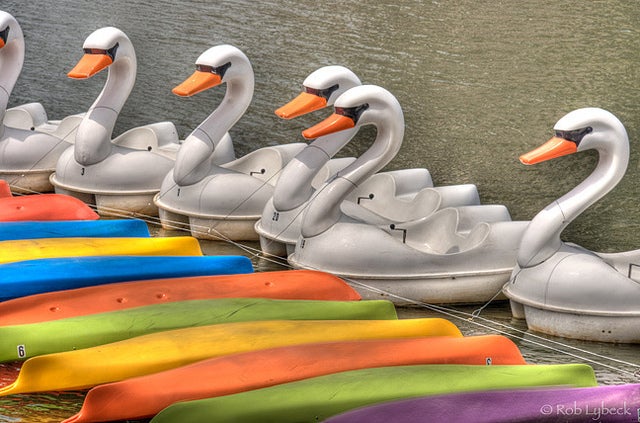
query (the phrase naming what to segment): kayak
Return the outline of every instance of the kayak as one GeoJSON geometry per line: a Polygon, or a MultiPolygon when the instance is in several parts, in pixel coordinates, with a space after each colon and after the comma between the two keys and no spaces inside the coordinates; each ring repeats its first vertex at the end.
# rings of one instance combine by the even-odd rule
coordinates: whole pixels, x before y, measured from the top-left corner
{"type": "Polygon", "coordinates": [[[289,346],[255,351],[214,358],[166,371],[94,387],[87,394],[80,412],[64,422],[69,423],[130,420],[151,417],[175,402],[222,396],[338,372],[366,368],[418,364],[463,364],[486,365],[488,361],[494,364],[522,365],[526,364],[517,346],[508,338],[498,335],[463,337],[442,337],[349,341],[289,346]]]}
{"type": "MultiPolygon", "coordinates": [[[[160,265],[169,264],[172,272],[196,272],[201,263],[211,263],[211,267],[205,269],[210,276],[176,277],[150,280],[114,283],[27,296],[0,303],[0,326],[33,323],[162,303],[188,300],[222,298],[254,297],[288,299],[355,301],[361,299],[360,295],[342,279],[329,273],[309,270],[289,270],[252,273],[251,261],[245,256],[197,256],[193,257],[175,257],[166,261],[160,261],[160,265]],[[218,262],[220,266],[220,275],[215,275],[213,266],[218,262]]],[[[153,265],[134,262],[124,269],[155,269],[158,264],[153,265]]],[[[169,271],[165,269],[160,272],[169,276],[169,271]]],[[[95,273],[95,268],[87,267],[95,273]]]]}
{"type": "Polygon", "coordinates": [[[91,237],[150,237],[148,225],[140,219],[116,219],[106,220],[102,219],[100,220],[78,220],[56,221],[34,221],[6,222],[0,223],[0,241],[27,239],[48,238],[91,237]]]}
{"type": "Polygon", "coordinates": [[[223,299],[193,300],[150,305],[128,309],[36,323],[0,327],[0,362],[22,360],[39,355],[75,350],[110,343],[151,333],[180,328],[235,322],[282,319],[305,320],[397,319],[396,311],[392,302],[384,300],[352,301],[278,300],[259,298],[225,298],[223,299]]]}
{"type": "Polygon", "coordinates": [[[322,321],[282,320],[244,322],[195,327],[154,333],[100,346],[34,357],[25,361],[16,380],[12,384],[0,389],[0,396],[21,393],[83,389],[104,383],[117,381],[179,367],[209,358],[268,348],[299,344],[353,340],[439,336],[462,337],[461,331],[452,323],[442,318],[425,318],[421,319],[378,320],[326,320],[322,321]]]}
{"type": "Polygon", "coordinates": [[[406,423],[423,423],[428,415],[428,422],[439,423],[462,422],[484,423],[539,422],[626,422],[637,421],[640,402],[640,384],[615,385],[580,388],[544,388],[471,392],[424,397],[394,401],[353,410],[325,420],[326,423],[386,423],[394,421],[406,423]]]}
{"type": "Polygon", "coordinates": [[[147,237],[89,238],[85,237],[73,238],[49,238],[25,240],[0,241],[0,264],[42,258],[69,257],[107,255],[203,255],[197,239],[189,236],[180,236],[178,237],[147,237]]]}
{"type": "Polygon", "coordinates": [[[13,196],[6,181],[0,179],[0,221],[37,221],[60,220],[94,220],[99,219],[99,215],[86,204],[80,200],[71,196],[63,194],[39,194],[33,195],[13,196]]]}
{"type": "MultiPolygon", "coordinates": [[[[254,272],[250,259],[244,256],[208,256],[196,255],[190,256],[156,255],[115,256],[94,256],[51,258],[28,260],[0,265],[0,301],[5,301],[38,294],[97,285],[103,285],[118,282],[192,276],[249,273],[254,272]]],[[[0,312],[0,324],[5,324],[3,319],[11,317],[0,312]]],[[[52,309],[50,314],[57,313],[58,309],[52,309]]],[[[88,307],[93,307],[93,304],[84,304],[88,307]]],[[[0,302],[0,308],[5,304],[0,302]]]]}
{"type": "MultiPolygon", "coordinates": [[[[498,389],[511,389],[524,387],[565,385],[579,387],[596,386],[594,370],[586,364],[557,364],[553,365],[510,365],[502,366],[444,365],[418,365],[372,368],[342,372],[225,396],[176,403],[164,409],[152,419],[151,423],[179,422],[183,423],[242,422],[280,423],[316,422],[349,410],[368,405],[397,399],[456,392],[498,389]]],[[[430,421],[427,414],[424,421],[430,421]]]]}

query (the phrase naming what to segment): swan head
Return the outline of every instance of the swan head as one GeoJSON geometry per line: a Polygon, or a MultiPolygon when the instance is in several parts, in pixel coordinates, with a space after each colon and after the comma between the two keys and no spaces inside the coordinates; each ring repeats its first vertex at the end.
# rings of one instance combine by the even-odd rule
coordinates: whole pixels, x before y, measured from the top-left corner
{"type": "Polygon", "coordinates": [[[591,149],[599,150],[600,154],[613,154],[626,161],[629,153],[628,137],[625,128],[616,116],[605,110],[598,108],[581,108],[568,113],[557,122],[554,127],[555,134],[551,139],[541,146],[521,156],[520,161],[524,164],[531,165],[555,158],[591,149]]]}
{"type": "Polygon", "coordinates": [[[388,127],[395,127],[395,129],[403,131],[404,121],[402,110],[398,101],[391,93],[382,87],[371,85],[362,85],[350,89],[344,93],[335,101],[333,114],[321,122],[303,131],[302,135],[307,139],[312,139],[356,127],[372,124],[377,126],[379,130],[382,122],[388,127]]]}
{"type": "Polygon", "coordinates": [[[131,42],[125,33],[118,29],[113,27],[105,27],[95,31],[87,37],[83,45],[84,55],[72,70],[68,74],[69,77],[75,79],[86,79],[96,74],[102,70],[121,60],[135,61],[135,53],[131,42]]]}
{"type": "Polygon", "coordinates": [[[291,119],[333,105],[338,97],[351,88],[361,85],[361,81],[352,71],[347,68],[342,66],[333,65],[323,67],[311,73],[303,82],[303,92],[298,95],[295,99],[275,111],[276,115],[285,119],[291,119]]]}
{"type": "Polygon", "coordinates": [[[196,71],[187,79],[171,91],[175,94],[184,97],[191,96],[226,82],[237,81],[253,82],[253,71],[249,60],[245,54],[239,49],[230,45],[219,45],[209,49],[200,55],[196,61],[196,71]]]}
{"type": "Polygon", "coordinates": [[[3,48],[13,40],[23,40],[23,35],[21,29],[16,19],[10,14],[4,11],[0,11],[0,49],[3,48]]]}

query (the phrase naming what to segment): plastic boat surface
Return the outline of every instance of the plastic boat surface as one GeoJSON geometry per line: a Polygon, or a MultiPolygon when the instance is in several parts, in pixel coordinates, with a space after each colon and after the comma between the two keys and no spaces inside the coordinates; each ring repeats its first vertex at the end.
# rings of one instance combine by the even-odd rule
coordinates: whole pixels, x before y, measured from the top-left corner
{"type": "MultiPolygon", "coordinates": [[[[161,277],[174,277],[208,275],[244,274],[254,272],[250,259],[244,256],[164,256],[95,256],[48,258],[7,263],[0,265],[0,301],[10,300],[45,293],[84,287],[110,284],[118,282],[155,279],[161,277]]],[[[117,302],[123,309],[130,303],[127,296],[114,297],[104,291],[110,292],[110,288],[106,287],[101,290],[105,296],[94,303],[86,303],[79,306],[89,310],[108,299],[117,302]]],[[[64,316],[59,305],[50,305],[49,316],[64,316]]],[[[0,315],[0,324],[5,324],[5,318],[10,318],[9,313],[0,315]]],[[[64,294],[66,301],[71,300],[73,295],[64,294]]],[[[28,302],[39,300],[36,298],[24,300],[28,302]]],[[[0,307],[6,307],[1,301],[0,307]]],[[[134,301],[130,306],[136,306],[134,301]]]]}
{"type": "MultiPolygon", "coordinates": [[[[331,274],[317,271],[295,270],[249,273],[253,270],[249,259],[242,256],[220,256],[220,260],[230,262],[238,260],[237,265],[230,265],[228,270],[220,269],[230,275],[200,276],[115,283],[33,295],[0,303],[0,325],[13,325],[38,322],[125,309],[154,304],[190,300],[220,298],[259,297],[266,298],[321,300],[361,300],[360,295],[343,280],[331,274]],[[234,271],[244,272],[244,274],[230,274],[234,271]]],[[[187,262],[178,265],[176,270],[193,270],[187,262]]],[[[215,257],[209,256],[202,256],[207,261],[215,257]]]]}
{"type": "Polygon", "coordinates": [[[422,365],[373,368],[343,372],[226,396],[177,403],[169,406],[152,419],[152,423],[175,422],[188,423],[203,422],[239,422],[284,423],[317,422],[350,409],[396,399],[456,392],[497,389],[510,389],[523,387],[563,385],[581,387],[597,385],[592,367],[582,364],[559,364],[553,365],[478,366],[468,365],[422,365]]]}
{"type": "Polygon", "coordinates": [[[203,255],[197,239],[187,236],[175,237],[151,238],[147,237],[117,238],[90,238],[86,237],[74,238],[48,238],[29,240],[0,241],[0,264],[28,260],[43,258],[90,256],[135,255],[183,255],[188,256],[203,255]]]}
{"type": "Polygon", "coordinates": [[[148,226],[144,221],[137,219],[113,219],[111,220],[81,220],[59,221],[27,221],[5,222],[0,225],[0,241],[45,238],[101,237],[150,237],[148,226]]]}
{"type": "Polygon", "coordinates": [[[95,387],[88,392],[80,412],[64,423],[79,422],[127,420],[153,416],[175,402],[222,396],[327,374],[363,368],[417,364],[468,364],[485,365],[489,362],[495,364],[526,364],[517,346],[507,338],[498,335],[464,337],[443,337],[350,341],[300,345],[255,351],[210,359],[175,369],[95,387]]]}
{"type": "Polygon", "coordinates": [[[137,337],[109,344],[72,351],[34,357],[25,361],[16,380],[0,390],[0,395],[48,391],[82,389],[104,383],[117,381],[171,369],[214,357],[282,346],[334,341],[441,336],[463,337],[460,330],[448,320],[437,318],[376,320],[318,320],[314,321],[290,320],[255,321],[212,325],[165,331],[137,337]]]}
{"type": "Polygon", "coordinates": [[[277,300],[257,298],[232,298],[228,299],[194,300],[151,305],[129,309],[29,324],[0,327],[0,361],[22,360],[34,356],[80,349],[110,343],[151,333],[180,328],[235,322],[282,319],[303,320],[397,319],[395,308],[392,303],[384,300],[370,301],[323,301],[301,300],[277,300]]]}
{"type": "Polygon", "coordinates": [[[354,423],[358,422],[377,423],[386,423],[392,421],[400,421],[404,423],[423,423],[428,415],[428,421],[433,423],[470,422],[480,423],[543,422],[583,422],[587,421],[616,422],[630,422],[637,418],[640,401],[640,384],[625,384],[582,388],[546,388],[488,391],[452,394],[395,401],[354,410],[325,420],[326,423],[354,423]]]}

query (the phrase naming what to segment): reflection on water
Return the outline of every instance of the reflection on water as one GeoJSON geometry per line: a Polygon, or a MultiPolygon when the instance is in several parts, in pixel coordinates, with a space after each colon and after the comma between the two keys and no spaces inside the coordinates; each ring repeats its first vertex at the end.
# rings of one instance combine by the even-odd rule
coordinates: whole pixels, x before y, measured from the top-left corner
{"type": "MultiPolygon", "coordinates": [[[[280,121],[272,112],[297,94],[305,77],[320,66],[338,64],[350,67],[366,83],[382,85],[396,95],[404,109],[407,133],[402,148],[387,169],[427,167],[437,184],[477,183],[483,202],[506,204],[514,219],[529,220],[544,206],[573,187],[594,168],[595,154],[582,154],[526,168],[516,158],[549,138],[556,120],[577,107],[596,106],[610,110],[622,120],[630,136],[632,156],[626,177],[612,193],[586,212],[565,231],[564,238],[593,249],[610,251],[636,249],[640,208],[636,207],[640,124],[638,81],[640,77],[640,9],[634,1],[605,0],[596,2],[547,0],[486,2],[474,0],[426,1],[331,2],[326,0],[228,0],[223,2],[114,0],[109,2],[4,0],[0,7],[18,18],[25,34],[27,49],[24,69],[10,99],[10,106],[32,101],[42,101],[52,119],[87,110],[102,88],[105,74],[83,81],[69,80],[65,75],[80,57],[83,39],[97,28],[113,24],[126,32],[133,41],[138,57],[138,81],[117,122],[116,134],[135,126],[163,120],[174,121],[183,139],[221,101],[223,90],[214,90],[188,99],[172,96],[170,89],[192,73],[194,60],[208,47],[223,43],[237,45],[251,59],[256,74],[256,93],[246,116],[231,130],[238,156],[265,145],[301,141],[300,131],[327,115],[323,111],[291,121],[280,121]]],[[[78,394],[0,398],[0,421],[56,421],[73,413],[80,404],[78,394]]],[[[518,343],[529,363],[582,361],[586,353],[574,350],[575,356],[533,343],[536,339],[528,332],[518,343]]],[[[604,356],[593,359],[604,363],[607,356],[638,363],[638,347],[557,340],[604,356]]],[[[207,254],[248,254],[259,272],[282,267],[230,244],[204,243],[207,254]]],[[[484,310],[482,316],[509,326],[508,334],[518,336],[524,324],[512,320],[504,303],[484,310]]],[[[612,364],[612,369],[595,365],[601,384],[640,379],[628,376],[632,366],[612,364]]],[[[493,330],[465,318],[453,320],[468,334],[488,333],[493,330]]],[[[362,135],[341,154],[358,155],[367,141],[362,135]]],[[[433,315],[432,311],[420,309],[402,311],[403,317],[433,315]]]]}

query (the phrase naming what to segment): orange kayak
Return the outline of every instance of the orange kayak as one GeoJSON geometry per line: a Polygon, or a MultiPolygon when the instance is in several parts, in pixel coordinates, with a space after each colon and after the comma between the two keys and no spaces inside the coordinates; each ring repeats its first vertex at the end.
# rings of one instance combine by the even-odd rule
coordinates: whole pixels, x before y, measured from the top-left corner
{"type": "Polygon", "coordinates": [[[0,326],[34,323],[163,303],[190,300],[222,298],[257,297],[277,299],[332,300],[340,301],[361,300],[360,295],[340,278],[324,272],[308,270],[288,270],[245,274],[158,279],[154,280],[116,283],[40,294],[18,298],[0,303],[0,326]]]}
{"type": "Polygon", "coordinates": [[[161,372],[98,386],[90,390],[79,413],[66,420],[65,423],[126,420],[151,417],[175,402],[222,396],[334,373],[365,368],[422,364],[521,365],[526,364],[517,346],[509,339],[500,335],[483,335],[485,336],[365,340],[307,344],[260,350],[209,359],[185,366],[161,372]]]}
{"type": "Polygon", "coordinates": [[[86,204],[80,200],[68,195],[60,194],[43,194],[19,196],[12,196],[9,186],[4,180],[0,180],[0,221],[38,221],[61,220],[96,220],[100,216],[95,212],[86,204]]]}

